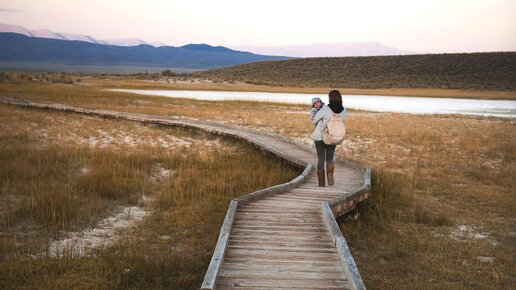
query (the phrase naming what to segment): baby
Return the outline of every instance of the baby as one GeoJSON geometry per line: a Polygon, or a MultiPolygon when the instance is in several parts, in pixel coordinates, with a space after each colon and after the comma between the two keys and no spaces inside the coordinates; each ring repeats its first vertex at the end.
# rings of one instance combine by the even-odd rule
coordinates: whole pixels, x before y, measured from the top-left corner
{"type": "Polygon", "coordinates": [[[318,111],[322,108],[324,104],[320,98],[318,97],[314,97],[316,98],[312,98],[311,102],[312,104],[310,114],[311,120],[313,120],[318,111]]]}

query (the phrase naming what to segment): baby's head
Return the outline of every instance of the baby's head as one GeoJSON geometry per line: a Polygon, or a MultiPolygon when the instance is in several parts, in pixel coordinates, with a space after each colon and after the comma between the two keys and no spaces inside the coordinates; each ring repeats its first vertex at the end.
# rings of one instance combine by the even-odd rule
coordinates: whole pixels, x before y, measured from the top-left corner
{"type": "Polygon", "coordinates": [[[312,106],[310,107],[316,108],[320,108],[323,104],[322,100],[318,97],[314,97],[316,98],[313,98],[311,102],[312,102],[312,106]]]}

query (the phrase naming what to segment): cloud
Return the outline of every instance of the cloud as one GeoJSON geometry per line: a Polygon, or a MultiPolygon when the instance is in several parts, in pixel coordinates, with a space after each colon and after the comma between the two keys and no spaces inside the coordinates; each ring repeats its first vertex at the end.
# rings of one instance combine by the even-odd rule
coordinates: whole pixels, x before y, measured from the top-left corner
{"type": "Polygon", "coordinates": [[[18,9],[8,9],[0,8],[0,13],[4,12],[5,13],[11,13],[20,12],[20,10],[18,9]]]}

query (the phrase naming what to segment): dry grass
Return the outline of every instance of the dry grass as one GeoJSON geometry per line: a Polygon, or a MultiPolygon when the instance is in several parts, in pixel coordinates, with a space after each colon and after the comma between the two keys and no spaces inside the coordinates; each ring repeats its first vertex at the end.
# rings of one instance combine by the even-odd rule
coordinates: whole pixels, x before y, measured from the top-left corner
{"type": "Polygon", "coordinates": [[[418,285],[417,289],[510,289],[515,281],[514,247],[516,243],[514,214],[516,207],[514,196],[516,165],[516,131],[512,120],[460,117],[421,117],[391,114],[360,114],[348,122],[350,129],[349,146],[340,152],[341,156],[374,165],[373,188],[373,198],[359,209],[360,218],[355,221],[341,224],[355,255],[367,284],[384,289],[399,289],[400,282],[408,289],[410,285],[418,285]],[[476,257],[494,257],[494,263],[481,263],[476,257]]]}
{"type": "MultiPolygon", "coordinates": [[[[515,215],[516,209],[514,176],[516,172],[516,132],[514,120],[509,119],[455,116],[427,116],[358,112],[351,112],[347,120],[348,140],[337,151],[338,156],[358,161],[373,167],[373,197],[340,223],[368,289],[510,289],[516,283],[514,255],[516,242],[515,215]],[[476,257],[494,257],[493,262],[482,262],[476,257]]],[[[213,102],[140,96],[98,90],[97,84],[73,86],[65,85],[32,84],[20,87],[8,85],[0,87],[2,94],[40,101],[54,101],[88,107],[166,115],[178,115],[229,123],[282,134],[308,144],[312,127],[306,114],[308,109],[302,106],[246,102],[213,102]]],[[[225,207],[214,209],[210,214],[225,212],[225,207]]],[[[103,80],[105,86],[110,80],[103,80]]]]}
{"type": "MultiPolygon", "coordinates": [[[[237,91],[270,92],[305,93],[309,94],[318,93],[324,94],[335,88],[325,87],[279,87],[236,82],[215,82],[205,79],[197,79],[181,81],[174,78],[163,78],[159,80],[149,80],[129,79],[122,76],[120,77],[107,77],[106,79],[92,78],[87,78],[82,81],[93,85],[111,88],[115,87],[122,88],[145,89],[193,90],[237,91]]],[[[497,99],[516,100],[516,91],[470,90],[407,88],[360,89],[344,88],[338,88],[342,94],[365,95],[373,95],[431,97],[460,98],[497,99]]]]}
{"type": "MultiPolygon", "coordinates": [[[[21,85],[25,88],[35,85],[46,84],[73,84],[101,88],[157,89],[170,90],[200,90],[233,91],[270,92],[291,93],[324,94],[335,87],[285,87],[261,85],[239,82],[219,82],[205,79],[182,77],[165,77],[157,75],[157,79],[144,79],[136,77],[131,77],[123,75],[89,76],[54,74],[56,73],[41,74],[13,73],[12,80],[0,80],[0,85],[8,87],[13,84],[19,89],[21,85]]],[[[342,94],[365,95],[405,96],[447,98],[464,98],[483,99],[516,100],[516,91],[476,90],[441,89],[421,88],[397,88],[363,89],[344,87],[338,88],[342,94]]]]}
{"type": "Polygon", "coordinates": [[[0,289],[127,289],[190,289],[199,287],[212,254],[227,207],[231,199],[262,188],[290,180],[300,172],[283,162],[259,153],[260,151],[233,141],[180,129],[146,126],[136,123],[99,119],[69,114],[23,109],[0,105],[0,185],[0,289]],[[115,244],[93,249],[93,255],[82,256],[72,251],[65,252],[65,257],[54,257],[48,250],[48,243],[85,229],[91,229],[117,209],[131,206],[141,206],[151,213],[146,219],[116,235],[120,237],[115,244]],[[246,174],[251,166],[259,178],[246,174]]]}

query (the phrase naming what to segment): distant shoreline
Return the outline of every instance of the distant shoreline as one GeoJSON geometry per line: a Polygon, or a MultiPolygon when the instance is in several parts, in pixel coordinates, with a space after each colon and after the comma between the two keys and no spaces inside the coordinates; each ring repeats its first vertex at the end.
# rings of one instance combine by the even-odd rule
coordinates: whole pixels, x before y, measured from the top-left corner
{"type": "Polygon", "coordinates": [[[101,85],[107,88],[150,89],[189,90],[237,91],[256,92],[300,93],[313,94],[323,94],[328,92],[332,89],[339,89],[343,95],[377,95],[394,96],[417,97],[446,98],[471,99],[502,100],[516,100],[516,91],[496,91],[462,90],[432,89],[422,88],[395,88],[367,89],[345,88],[324,88],[280,87],[248,84],[244,83],[218,83],[200,82],[198,81],[193,83],[186,81],[182,83],[168,83],[164,81],[154,81],[129,79],[128,78],[115,80],[110,78],[109,83],[101,83],[101,85]]]}

